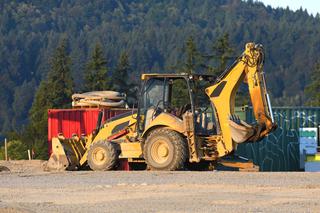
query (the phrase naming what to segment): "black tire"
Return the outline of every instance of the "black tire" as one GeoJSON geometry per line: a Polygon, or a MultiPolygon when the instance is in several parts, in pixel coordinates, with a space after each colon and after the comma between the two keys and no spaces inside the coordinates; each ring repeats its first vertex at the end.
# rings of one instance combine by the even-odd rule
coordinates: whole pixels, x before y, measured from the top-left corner
{"type": "Polygon", "coordinates": [[[96,142],[91,145],[89,150],[88,152],[87,161],[90,168],[95,171],[102,171],[111,170],[115,168],[118,164],[118,156],[117,151],[114,144],[110,142],[102,140],[96,142]]]}
{"type": "Polygon", "coordinates": [[[184,168],[184,165],[188,156],[188,151],[186,142],[184,138],[178,133],[169,129],[161,128],[152,131],[147,137],[144,146],[143,154],[146,162],[148,166],[151,170],[165,170],[167,171],[180,170],[184,168]]]}

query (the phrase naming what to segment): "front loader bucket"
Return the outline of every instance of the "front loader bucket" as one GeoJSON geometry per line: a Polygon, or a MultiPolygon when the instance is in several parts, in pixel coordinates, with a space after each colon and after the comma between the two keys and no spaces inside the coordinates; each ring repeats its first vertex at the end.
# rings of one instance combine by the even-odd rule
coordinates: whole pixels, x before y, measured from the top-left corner
{"type": "Polygon", "coordinates": [[[69,162],[63,147],[58,138],[53,138],[52,141],[52,152],[49,159],[44,168],[45,171],[60,171],[65,170],[68,168],[69,164],[69,162]]]}
{"type": "Polygon", "coordinates": [[[67,157],[64,155],[57,155],[52,153],[46,165],[45,166],[44,170],[47,171],[62,171],[67,169],[69,164],[67,157]]]}
{"type": "Polygon", "coordinates": [[[81,158],[85,152],[85,147],[81,140],[76,136],[71,137],[73,138],[68,139],[62,138],[64,137],[54,138],[52,140],[52,153],[44,169],[46,171],[51,171],[72,170],[77,170],[79,167],[81,158]]]}
{"type": "Polygon", "coordinates": [[[253,136],[255,132],[253,127],[245,122],[239,119],[239,117],[234,116],[230,116],[229,124],[231,131],[231,136],[234,142],[235,141],[237,143],[241,143],[246,142],[249,138],[253,136]]]}

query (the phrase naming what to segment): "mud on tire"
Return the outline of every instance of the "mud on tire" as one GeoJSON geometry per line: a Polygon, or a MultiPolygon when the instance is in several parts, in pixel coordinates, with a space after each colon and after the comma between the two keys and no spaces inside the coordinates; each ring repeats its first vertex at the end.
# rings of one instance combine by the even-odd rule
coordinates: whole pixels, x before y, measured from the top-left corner
{"type": "Polygon", "coordinates": [[[115,168],[118,164],[118,154],[115,145],[113,143],[103,140],[95,142],[91,145],[89,150],[88,153],[87,161],[90,168],[95,171],[103,171],[115,169],[115,168]]]}
{"type": "Polygon", "coordinates": [[[147,164],[151,170],[165,170],[170,171],[175,170],[179,170],[183,169],[188,156],[188,151],[187,144],[185,140],[179,133],[169,129],[163,128],[159,128],[161,129],[156,129],[151,132],[147,137],[144,146],[143,152],[145,160],[147,164]]]}

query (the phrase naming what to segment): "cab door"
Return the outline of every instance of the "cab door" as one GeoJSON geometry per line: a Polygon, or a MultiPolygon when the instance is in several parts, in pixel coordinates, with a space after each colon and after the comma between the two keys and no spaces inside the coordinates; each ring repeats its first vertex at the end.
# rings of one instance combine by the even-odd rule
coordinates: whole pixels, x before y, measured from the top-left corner
{"type": "Polygon", "coordinates": [[[138,128],[140,133],[142,133],[143,132],[145,128],[156,115],[163,110],[166,103],[168,102],[169,98],[169,87],[167,79],[163,78],[152,78],[142,83],[144,84],[140,87],[142,88],[140,94],[139,106],[138,115],[138,128]]]}

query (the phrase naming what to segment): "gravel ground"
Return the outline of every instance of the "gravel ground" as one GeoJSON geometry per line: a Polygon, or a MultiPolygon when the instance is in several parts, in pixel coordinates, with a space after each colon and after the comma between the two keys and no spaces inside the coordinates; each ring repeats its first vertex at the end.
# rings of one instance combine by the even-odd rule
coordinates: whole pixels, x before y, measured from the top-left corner
{"type": "Polygon", "coordinates": [[[237,172],[193,172],[189,171],[177,172],[123,171],[101,172],[84,171],[53,173],[34,171],[0,172],[0,212],[320,212],[320,173],[259,173],[237,172]]]}
{"type": "Polygon", "coordinates": [[[32,161],[26,160],[16,160],[6,161],[0,160],[0,172],[4,170],[8,170],[15,173],[34,173],[43,172],[43,170],[44,164],[48,161],[38,160],[30,160],[32,161]]]}

